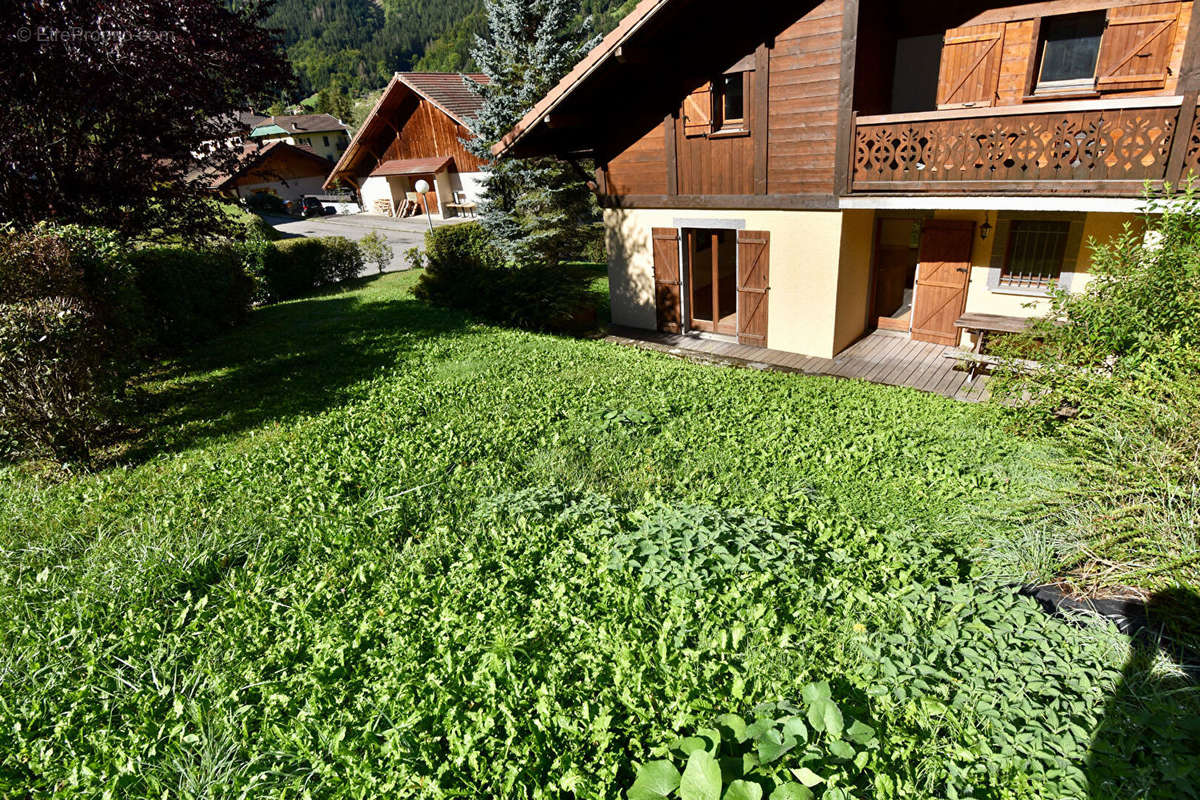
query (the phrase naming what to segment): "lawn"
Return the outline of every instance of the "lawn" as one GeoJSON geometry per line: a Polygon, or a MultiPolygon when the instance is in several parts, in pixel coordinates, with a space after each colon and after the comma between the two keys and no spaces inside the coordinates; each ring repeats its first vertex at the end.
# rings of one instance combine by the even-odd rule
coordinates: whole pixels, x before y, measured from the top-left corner
{"type": "Polygon", "coordinates": [[[1064,480],[1051,447],[1012,435],[996,409],[860,382],[704,366],[619,346],[486,327],[412,300],[410,272],[371,280],[352,291],[260,309],[245,328],[146,378],[141,429],[104,469],[60,477],[26,466],[0,467],[0,795],[110,797],[623,797],[642,762],[753,751],[754,757],[720,764],[779,797],[1196,797],[1200,696],[1172,664],[1098,624],[1065,625],[989,577],[977,555],[1012,507],[1064,480]],[[785,735],[739,733],[731,715],[780,719],[785,735]],[[818,707],[802,734],[793,721],[818,707]]]}

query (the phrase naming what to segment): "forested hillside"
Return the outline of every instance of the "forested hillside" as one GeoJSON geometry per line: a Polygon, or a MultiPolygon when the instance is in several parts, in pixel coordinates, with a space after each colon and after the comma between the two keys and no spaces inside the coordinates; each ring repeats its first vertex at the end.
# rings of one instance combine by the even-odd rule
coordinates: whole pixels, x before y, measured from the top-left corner
{"type": "MultiPolygon", "coordinates": [[[[483,0],[277,0],[266,25],[281,31],[288,53],[301,80],[301,96],[288,100],[295,101],[324,89],[354,96],[381,87],[396,70],[456,71],[472,69],[469,52],[476,34],[487,26],[483,0]]],[[[581,0],[581,16],[591,15],[598,33],[606,32],[636,4],[636,0],[581,0]]]]}

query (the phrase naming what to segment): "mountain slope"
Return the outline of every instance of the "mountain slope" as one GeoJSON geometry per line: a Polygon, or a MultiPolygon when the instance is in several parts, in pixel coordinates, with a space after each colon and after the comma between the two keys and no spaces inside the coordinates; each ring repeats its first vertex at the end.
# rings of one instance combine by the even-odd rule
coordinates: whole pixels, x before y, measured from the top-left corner
{"type": "MultiPolygon", "coordinates": [[[[265,25],[279,31],[301,82],[302,97],[326,88],[356,95],[384,85],[392,73],[399,70],[462,71],[473,69],[469,54],[476,34],[486,30],[483,0],[278,0],[265,25]]],[[[607,32],[636,4],[636,0],[582,0],[580,16],[591,16],[598,33],[607,32]]]]}

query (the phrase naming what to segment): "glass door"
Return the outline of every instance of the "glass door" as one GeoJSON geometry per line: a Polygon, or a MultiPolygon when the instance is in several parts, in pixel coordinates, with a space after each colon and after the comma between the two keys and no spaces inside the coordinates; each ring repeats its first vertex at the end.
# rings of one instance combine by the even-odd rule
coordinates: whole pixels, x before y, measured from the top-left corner
{"type": "Polygon", "coordinates": [[[685,231],[688,284],[688,306],[689,328],[696,330],[733,335],[737,334],[737,268],[736,231],[725,229],[689,229],[685,231]]]}

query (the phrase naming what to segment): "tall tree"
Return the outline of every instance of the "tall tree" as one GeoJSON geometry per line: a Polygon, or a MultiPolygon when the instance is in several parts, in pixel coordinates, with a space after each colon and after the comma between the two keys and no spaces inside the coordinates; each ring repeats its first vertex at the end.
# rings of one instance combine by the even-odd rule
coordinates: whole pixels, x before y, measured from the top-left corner
{"type": "MultiPolygon", "coordinates": [[[[468,82],[483,99],[483,107],[473,126],[472,151],[485,158],[491,158],[490,148],[595,44],[589,19],[580,20],[578,0],[487,0],[487,33],[477,36],[472,58],[489,79],[487,84],[468,82]]],[[[596,214],[595,200],[574,167],[555,158],[505,159],[491,163],[481,205],[481,220],[497,238],[509,259],[516,262],[539,261],[552,264],[577,253],[596,214]]]]}
{"type": "Polygon", "coordinates": [[[23,225],[42,219],[107,225],[135,235],[163,231],[198,235],[219,229],[224,218],[205,198],[205,184],[194,180],[199,173],[228,170],[239,154],[224,143],[239,133],[237,112],[251,102],[278,93],[292,82],[291,70],[272,35],[260,26],[267,6],[257,0],[239,3],[234,11],[219,0],[57,0],[53,2],[10,2],[0,7],[0,28],[9,39],[8,55],[0,63],[0,220],[23,225]]]}

